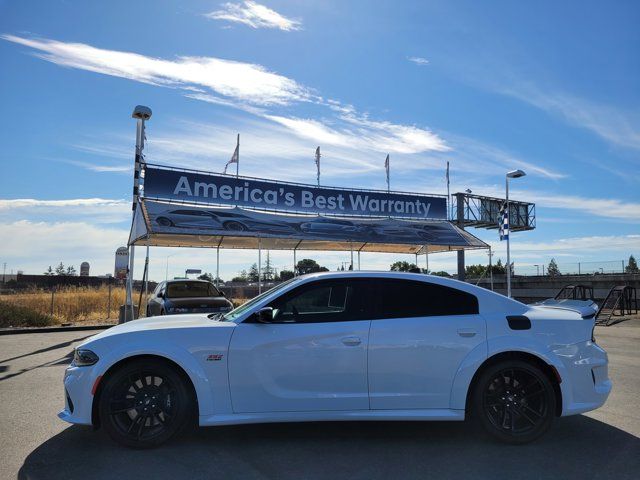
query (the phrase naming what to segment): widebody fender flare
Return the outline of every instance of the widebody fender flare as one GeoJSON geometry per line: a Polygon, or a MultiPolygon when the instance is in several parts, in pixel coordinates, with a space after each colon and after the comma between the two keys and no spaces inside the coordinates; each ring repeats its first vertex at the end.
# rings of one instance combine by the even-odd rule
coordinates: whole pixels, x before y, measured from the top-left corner
{"type": "MultiPolygon", "coordinates": [[[[556,369],[562,379],[568,378],[567,370],[561,360],[551,351],[547,345],[532,338],[519,337],[506,335],[483,342],[470,352],[461,364],[455,376],[452,386],[450,404],[452,409],[465,409],[468,391],[475,374],[484,363],[496,355],[508,352],[517,352],[533,355],[556,369]]],[[[570,400],[570,389],[563,381],[560,385],[564,405],[570,400]]]]}
{"type": "Polygon", "coordinates": [[[199,411],[199,415],[209,415],[213,414],[214,399],[210,382],[203,368],[189,351],[176,345],[169,346],[165,345],[162,349],[156,349],[151,346],[147,346],[127,344],[120,347],[116,347],[101,358],[101,369],[98,375],[103,375],[115,364],[132,357],[149,355],[166,358],[181,367],[190,379],[194,387],[198,401],[199,411]]]}

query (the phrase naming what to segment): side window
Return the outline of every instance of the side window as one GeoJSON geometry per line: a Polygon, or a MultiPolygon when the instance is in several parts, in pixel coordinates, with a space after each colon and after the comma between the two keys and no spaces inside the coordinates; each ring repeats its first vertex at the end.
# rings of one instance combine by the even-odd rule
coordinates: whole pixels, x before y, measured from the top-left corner
{"type": "Polygon", "coordinates": [[[479,310],[477,297],[461,290],[441,285],[425,282],[387,279],[376,282],[378,286],[377,297],[378,303],[372,318],[398,318],[478,314],[479,310]]]}
{"type": "Polygon", "coordinates": [[[357,281],[339,280],[337,281],[324,281],[302,286],[274,301],[271,306],[274,310],[274,323],[315,323],[360,320],[366,317],[363,291],[366,283],[357,281]]]}

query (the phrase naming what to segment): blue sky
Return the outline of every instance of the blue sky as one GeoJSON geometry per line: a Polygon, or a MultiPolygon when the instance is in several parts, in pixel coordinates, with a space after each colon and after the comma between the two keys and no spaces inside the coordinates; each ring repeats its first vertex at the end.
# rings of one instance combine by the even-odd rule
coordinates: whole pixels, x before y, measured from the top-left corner
{"type": "MultiPolygon", "coordinates": [[[[640,7],[636,2],[379,2],[285,1],[245,2],[95,2],[91,1],[0,2],[0,106],[0,163],[0,259],[10,269],[36,273],[59,261],[77,266],[86,259],[96,274],[112,272],[114,248],[127,242],[135,123],[129,116],[135,104],[149,105],[155,113],[148,126],[148,161],[220,171],[233,151],[236,132],[242,133],[241,174],[314,183],[313,150],[320,144],[323,151],[323,184],[381,189],[385,187],[384,157],[391,155],[393,189],[445,194],[444,168],[450,160],[452,192],[470,188],[477,194],[503,195],[505,171],[522,167],[529,175],[512,183],[513,197],[537,203],[538,229],[512,235],[516,270],[529,271],[555,257],[560,264],[623,259],[640,252],[640,7]]],[[[171,275],[191,266],[215,270],[215,252],[153,249],[151,278],[163,277],[168,261],[171,275]]],[[[256,252],[223,252],[222,277],[227,278],[256,260],[256,252]]],[[[400,256],[365,254],[362,267],[383,269],[400,256]]],[[[350,253],[310,254],[332,269],[348,259],[350,253]]],[[[506,257],[495,231],[475,230],[474,234],[493,245],[498,257],[506,257]]],[[[442,254],[430,258],[432,268],[454,271],[454,257],[442,254]]],[[[275,265],[286,269],[292,260],[289,252],[272,252],[275,265]]],[[[469,262],[486,262],[486,253],[469,254],[469,262]]]]}

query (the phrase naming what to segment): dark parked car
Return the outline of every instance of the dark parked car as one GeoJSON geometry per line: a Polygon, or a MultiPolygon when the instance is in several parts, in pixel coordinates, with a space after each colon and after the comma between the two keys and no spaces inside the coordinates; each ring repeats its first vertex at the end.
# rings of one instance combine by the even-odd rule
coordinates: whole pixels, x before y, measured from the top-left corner
{"type": "Polygon", "coordinates": [[[163,315],[170,314],[228,312],[233,308],[232,303],[212,283],[202,280],[194,280],[183,279],[164,281],[158,284],[147,304],[147,316],[163,315]]]}

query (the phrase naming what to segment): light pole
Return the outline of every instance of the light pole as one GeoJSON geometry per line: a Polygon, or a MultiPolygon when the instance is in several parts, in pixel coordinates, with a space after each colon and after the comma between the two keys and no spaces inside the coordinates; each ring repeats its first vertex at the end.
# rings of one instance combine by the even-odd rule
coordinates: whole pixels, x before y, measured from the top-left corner
{"type": "Polygon", "coordinates": [[[510,250],[510,236],[511,231],[510,218],[509,191],[509,179],[514,178],[519,178],[524,176],[527,174],[521,170],[514,170],[506,173],[506,213],[508,221],[507,223],[509,230],[507,237],[507,296],[511,299],[511,273],[510,250]]]}
{"type": "Polygon", "coordinates": [[[540,265],[538,264],[533,265],[536,267],[537,271],[537,276],[539,276],[539,267],[540,265]]]}

